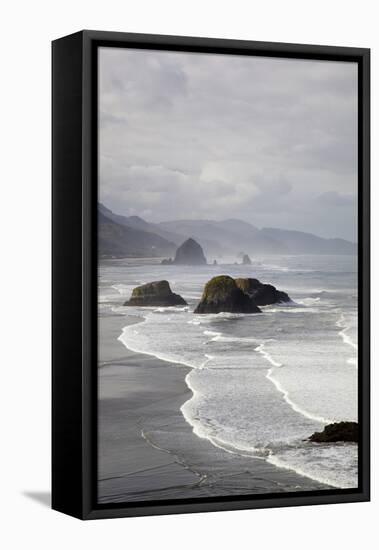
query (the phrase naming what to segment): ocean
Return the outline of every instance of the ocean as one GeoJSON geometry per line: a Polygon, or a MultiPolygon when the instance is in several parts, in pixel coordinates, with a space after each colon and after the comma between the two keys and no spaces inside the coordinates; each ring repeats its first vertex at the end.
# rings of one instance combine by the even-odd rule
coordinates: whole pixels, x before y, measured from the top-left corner
{"type": "Polygon", "coordinates": [[[191,369],[184,379],[193,395],[181,407],[181,412],[196,436],[229,453],[247,457],[256,457],[275,465],[336,488],[352,488],[357,486],[357,445],[348,443],[326,444],[319,445],[308,441],[308,437],[329,423],[346,420],[357,421],[358,376],[357,363],[357,258],[353,256],[256,256],[252,265],[164,266],[156,259],[102,260],[99,269],[99,316],[110,314],[136,316],[140,322],[120,328],[119,340],[128,350],[154,356],[178,368],[182,365],[191,369]],[[254,277],[289,294],[293,302],[263,307],[261,314],[226,314],[195,315],[193,311],[201,296],[205,283],[214,276],[225,274],[235,277],[254,277]],[[188,307],[148,308],[122,306],[135,286],[162,278],[169,281],[172,291],[181,295],[188,303],[188,307]]]}

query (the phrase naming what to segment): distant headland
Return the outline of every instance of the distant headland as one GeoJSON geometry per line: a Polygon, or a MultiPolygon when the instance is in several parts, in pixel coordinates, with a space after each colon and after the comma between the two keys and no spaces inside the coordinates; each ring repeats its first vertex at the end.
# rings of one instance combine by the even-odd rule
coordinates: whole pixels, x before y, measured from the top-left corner
{"type": "Polygon", "coordinates": [[[237,257],[237,251],[243,249],[245,257],[241,260],[247,265],[251,256],[259,254],[298,254],[353,255],[357,254],[357,243],[338,238],[326,239],[310,233],[274,228],[259,228],[245,221],[233,219],[219,221],[211,220],[180,220],[155,223],[148,222],[138,216],[123,216],[114,213],[99,202],[98,211],[99,258],[173,258],[172,263],[181,263],[175,262],[176,250],[188,240],[193,240],[202,247],[204,256],[219,263],[226,257],[237,257]]]}

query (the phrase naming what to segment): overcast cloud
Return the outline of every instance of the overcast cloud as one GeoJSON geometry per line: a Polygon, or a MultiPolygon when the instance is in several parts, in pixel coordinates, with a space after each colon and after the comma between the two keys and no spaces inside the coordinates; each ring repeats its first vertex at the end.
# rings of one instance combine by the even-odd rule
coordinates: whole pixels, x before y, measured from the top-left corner
{"type": "Polygon", "coordinates": [[[239,218],[261,227],[276,227],[309,231],[324,237],[341,237],[356,241],[357,174],[357,64],[297,60],[102,48],[99,61],[100,181],[99,193],[101,201],[115,212],[126,215],[138,215],[149,221],[163,221],[175,219],[216,219],[239,218]]]}

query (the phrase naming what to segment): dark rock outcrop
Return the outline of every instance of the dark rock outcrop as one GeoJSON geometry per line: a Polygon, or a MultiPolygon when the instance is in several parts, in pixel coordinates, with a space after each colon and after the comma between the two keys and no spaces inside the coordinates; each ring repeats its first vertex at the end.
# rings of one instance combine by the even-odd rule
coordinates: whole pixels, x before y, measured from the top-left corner
{"type": "Polygon", "coordinates": [[[170,259],[164,259],[161,261],[161,265],[172,265],[173,261],[172,258],[168,258],[170,259]]]}
{"type": "Polygon", "coordinates": [[[245,254],[244,253],[242,260],[242,264],[245,265],[252,265],[251,259],[250,259],[249,255],[245,254]]]}
{"type": "Polygon", "coordinates": [[[227,312],[236,313],[260,313],[260,310],[257,306],[254,300],[240,289],[233,278],[229,276],[218,276],[211,279],[206,285],[201,299],[194,312],[199,314],[227,312]]]}
{"type": "Polygon", "coordinates": [[[179,295],[172,292],[169,285],[168,281],[163,280],[161,281],[157,281],[145,284],[138,287],[134,288],[130,300],[124,303],[125,306],[152,306],[163,307],[181,305],[187,305],[186,301],[179,295]]]}
{"type": "Polygon", "coordinates": [[[215,259],[214,258],[213,265],[217,266],[218,264],[217,260],[215,259]]]}
{"type": "Polygon", "coordinates": [[[333,423],[326,426],[322,432],[316,432],[311,436],[309,438],[310,441],[320,443],[345,442],[358,442],[359,435],[358,422],[352,422],[342,421],[344,422],[333,423]]]}
{"type": "Polygon", "coordinates": [[[252,298],[258,306],[263,306],[278,303],[289,302],[291,300],[287,293],[277,290],[273,285],[261,283],[258,279],[250,278],[239,278],[235,280],[238,287],[252,298]]]}
{"type": "Polygon", "coordinates": [[[205,265],[207,262],[202,247],[193,238],[189,238],[177,249],[174,261],[173,262],[174,264],[183,265],[205,265]]]}

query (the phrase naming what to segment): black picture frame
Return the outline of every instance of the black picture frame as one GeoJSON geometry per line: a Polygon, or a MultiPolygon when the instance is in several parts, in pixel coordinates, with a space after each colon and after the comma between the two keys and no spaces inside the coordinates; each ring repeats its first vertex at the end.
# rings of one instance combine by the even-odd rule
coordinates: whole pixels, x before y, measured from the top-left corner
{"type": "Polygon", "coordinates": [[[52,44],[52,116],[53,244],[52,339],[52,508],[81,519],[89,519],[290,506],[366,501],[370,499],[370,215],[370,50],[361,48],[275,43],[234,40],[136,34],[85,30],[56,40],[52,44]],[[159,501],[118,505],[110,504],[99,505],[96,498],[97,456],[97,237],[97,49],[102,46],[246,55],[260,55],[287,58],[351,61],[358,62],[359,151],[358,156],[359,190],[358,211],[359,363],[359,487],[355,489],[340,489],[302,493],[159,501]]]}

